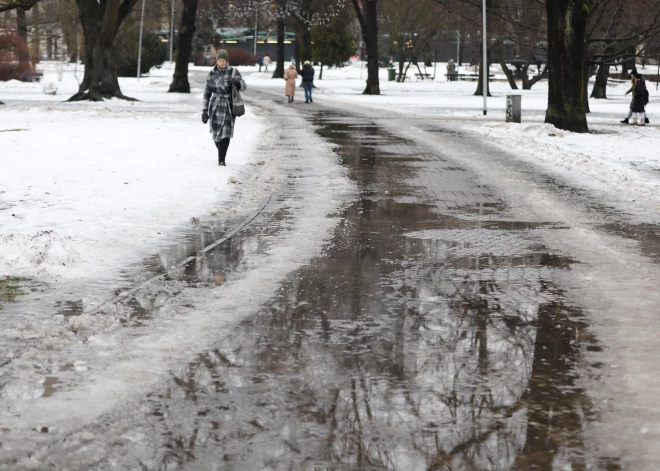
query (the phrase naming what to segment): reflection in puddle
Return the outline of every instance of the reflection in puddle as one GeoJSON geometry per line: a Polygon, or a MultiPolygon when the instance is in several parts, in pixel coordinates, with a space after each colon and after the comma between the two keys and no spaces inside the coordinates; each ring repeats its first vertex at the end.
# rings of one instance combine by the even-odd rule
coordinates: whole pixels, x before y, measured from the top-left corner
{"type": "MultiPolygon", "coordinates": [[[[332,121],[317,120],[320,134],[339,145],[339,155],[364,196],[347,209],[324,254],[288,277],[279,292],[261,312],[239,326],[218,349],[204,354],[174,375],[166,391],[149,397],[168,445],[159,456],[160,469],[387,470],[492,470],[621,469],[616,459],[588,456],[583,439],[583,430],[594,417],[589,400],[575,379],[587,371],[582,351],[599,348],[577,306],[568,304],[552,282],[554,271],[571,269],[572,260],[549,252],[528,233],[535,226],[525,222],[491,220],[501,207],[487,189],[476,186],[466,170],[442,167],[445,163],[428,155],[417,155],[413,166],[408,156],[379,158],[378,148],[405,145],[373,125],[344,122],[331,115],[332,121]],[[460,217],[459,205],[444,214],[416,182],[423,175],[439,179],[437,184],[449,188],[458,174],[470,200],[481,196],[491,209],[486,221],[460,217]]],[[[454,190],[433,194],[442,204],[444,196],[454,198],[454,190]]]]}

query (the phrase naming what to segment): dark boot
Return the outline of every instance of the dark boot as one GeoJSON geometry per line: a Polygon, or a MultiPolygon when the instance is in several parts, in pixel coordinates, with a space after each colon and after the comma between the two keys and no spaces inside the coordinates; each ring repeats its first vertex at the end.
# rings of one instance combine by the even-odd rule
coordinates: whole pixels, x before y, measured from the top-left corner
{"type": "Polygon", "coordinates": [[[629,119],[627,118],[626,118],[621,121],[620,122],[624,124],[628,124],[629,123],[629,119]]]}
{"type": "Polygon", "coordinates": [[[647,124],[649,124],[649,119],[645,117],[645,121],[643,121],[647,124]]]}
{"type": "Polygon", "coordinates": [[[226,138],[220,141],[216,141],[216,145],[218,149],[218,165],[221,166],[226,166],[225,161],[225,159],[230,141],[230,139],[226,138]]]}

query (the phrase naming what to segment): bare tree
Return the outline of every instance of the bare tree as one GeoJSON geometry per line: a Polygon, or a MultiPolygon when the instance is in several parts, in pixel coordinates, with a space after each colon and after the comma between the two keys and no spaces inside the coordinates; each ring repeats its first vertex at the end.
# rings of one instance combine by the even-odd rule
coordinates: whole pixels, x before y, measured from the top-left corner
{"type": "Polygon", "coordinates": [[[437,19],[442,13],[443,7],[433,0],[421,0],[414,2],[395,0],[383,0],[379,14],[380,22],[384,33],[388,34],[394,50],[398,52],[399,80],[403,80],[411,64],[417,65],[418,71],[421,74],[416,58],[425,51],[433,37],[437,34],[441,27],[437,19]],[[408,66],[404,66],[407,58],[409,61],[408,66]]]}
{"type": "Polygon", "coordinates": [[[182,0],[183,2],[179,32],[179,44],[175,70],[168,92],[186,93],[190,93],[190,85],[188,79],[188,65],[192,50],[192,44],[195,31],[195,24],[198,4],[198,0],[182,0]]]}
{"type": "Polygon", "coordinates": [[[77,0],[78,8],[83,31],[85,48],[85,74],[78,92],[69,99],[69,101],[89,100],[94,101],[101,101],[105,98],[119,98],[133,100],[122,93],[118,83],[116,65],[114,40],[123,22],[128,16],[138,0],[109,0],[99,3],[95,0],[77,0]]]}
{"type": "Polygon", "coordinates": [[[376,95],[380,95],[378,60],[378,0],[351,0],[361,28],[361,34],[367,50],[367,84],[363,94],[376,95]]]}

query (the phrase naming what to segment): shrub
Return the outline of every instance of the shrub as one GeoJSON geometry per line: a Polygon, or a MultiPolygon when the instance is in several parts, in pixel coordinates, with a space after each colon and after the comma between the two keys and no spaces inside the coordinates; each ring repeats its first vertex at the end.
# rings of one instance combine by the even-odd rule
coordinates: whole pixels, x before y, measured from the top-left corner
{"type": "MultiPolygon", "coordinates": [[[[117,75],[121,77],[132,77],[136,76],[137,72],[139,29],[135,27],[129,29],[123,34],[119,35],[117,40],[116,49],[117,75]]],[[[168,50],[167,43],[161,42],[157,35],[153,33],[143,33],[142,44],[142,51],[140,69],[141,74],[148,73],[152,67],[161,65],[168,58],[168,50]]]]}

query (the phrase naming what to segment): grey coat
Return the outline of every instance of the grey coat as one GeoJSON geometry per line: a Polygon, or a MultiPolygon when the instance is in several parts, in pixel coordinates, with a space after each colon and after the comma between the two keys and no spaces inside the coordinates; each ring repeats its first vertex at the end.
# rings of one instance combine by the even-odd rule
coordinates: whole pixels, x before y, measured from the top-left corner
{"type": "Polygon", "coordinates": [[[231,86],[229,80],[233,78],[238,79],[240,83],[240,92],[248,88],[239,71],[231,66],[227,66],[221,69],[216,65],[207,75],[203,97],[203,110],[207,110],[209,114],[209,127],[215,141],[233,137],[234,125],[236,117],[232,115],[231,106],[231,86]]]}

